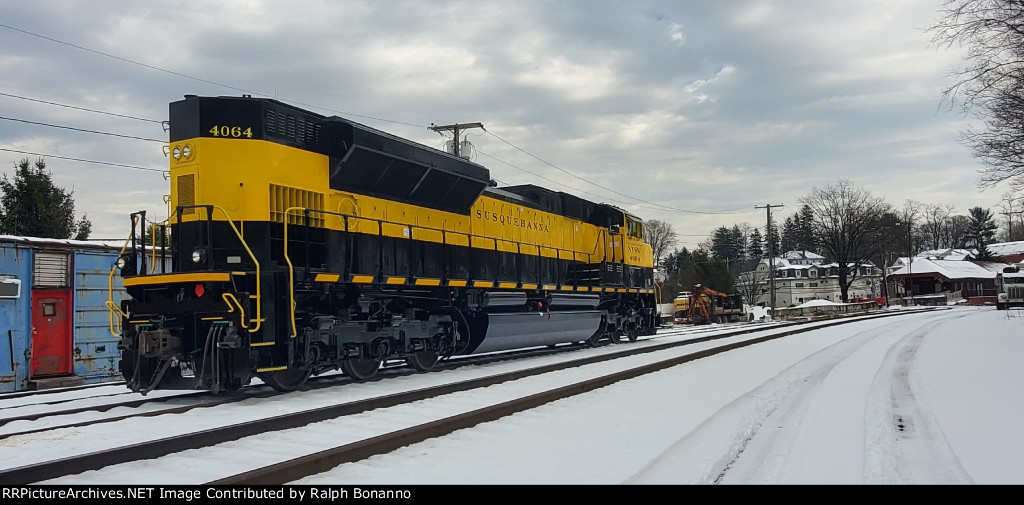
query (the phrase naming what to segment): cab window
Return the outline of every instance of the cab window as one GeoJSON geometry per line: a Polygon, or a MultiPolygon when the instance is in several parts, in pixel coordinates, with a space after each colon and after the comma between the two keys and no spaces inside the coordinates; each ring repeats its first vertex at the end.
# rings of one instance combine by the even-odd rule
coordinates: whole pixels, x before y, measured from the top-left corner
{"type": "Polygon", "coordinates": [[[636,238],[641,239],[643,238],[642,229],[642,224],[635,220],[631,219],[627,217],[626,222],[627,235],[636,238]]]}

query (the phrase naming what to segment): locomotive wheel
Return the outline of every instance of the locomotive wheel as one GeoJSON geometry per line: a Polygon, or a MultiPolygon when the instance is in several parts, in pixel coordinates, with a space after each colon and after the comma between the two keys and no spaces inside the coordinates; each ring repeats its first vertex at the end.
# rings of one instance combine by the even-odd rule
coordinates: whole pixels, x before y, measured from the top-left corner
{"type": "Polygon", "coordinates": [[[286,392],[293,391],[303,386],[311,375],[313,369],[291,368],[289,369],[259,374],[258,377],[274,389],[281,392],[286,392]]]}
{"type": "Polygon", "coordinates": [[[354,380],[366,380],[375,376],[382,364],[382,360],[372,359],[346,359],[341,362],[341,368],[343,372],[354,380]]]}
{"type": "Polygon", "coordinates": [[[627,331],[627,335],[629,342],[636,342],[638,338],[638,333],[637,329],[633,326],[631,326],[627,331]]]}
{"type": "Polygon", "coordinates": [[[419,371],[429,371],[433,369],[438,360],[438,356],[435,352],[429,351],[423,351],[421,352],[417,352],[410,355],[406,359],[408,364],[415,369],[419,371]]]}

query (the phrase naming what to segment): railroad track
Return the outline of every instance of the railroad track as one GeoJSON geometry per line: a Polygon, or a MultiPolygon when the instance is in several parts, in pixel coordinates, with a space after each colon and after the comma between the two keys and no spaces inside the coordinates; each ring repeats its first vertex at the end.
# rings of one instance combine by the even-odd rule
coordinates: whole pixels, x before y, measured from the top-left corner
{"type": "MultiPolygon", "coordinates": [[[[183,413],[193,409],[213,407],[256,398],[269,398],[283,394],[261,383],[247,386],[239,393],[228,395],[215,395],[205,391],[177,392],[163,396],[142,397],[129,391],[110,392],[110,386],[125,385],[122,381],[85,388],[76,387],[59,390],[63,392],[95,390],[98,394],[50,399],[57,390],[40,390],[37,395],[19,394],[12,396],[20,400],[35,397],[41,400],[34,403],[9,406],[0,405],[0,440],[15,436],[39,433],[59,428],[75,428],[139,417],[148,417],[166,414],[183,413]],[[131,412],[114,414],[126,410],[131,412]]],[[[583,344],[570,344],[547,348],[508,351],[487,355],[458,357],[438,363],[435,372],[465,366],[483,365],[509,360],[563,353],[591,347],[583,344]]],[[[338,372],[311,378],[304,390],[340,386],[352,381],[338,372]]],[[[729,329],[700,327],[681,330],[665,330],[654,336],[642,338],[646,340],[680,335],[718,334],[729,329]]],[[[419,373],[406,366],[403,361],[384,366],[376,380],[419,373]]],[[[156,391],[157,396],[167,391],[156,391]]],[[[5,396],[0,401],[12,398],[5,396]]]]}
{"type": "MultiPolygon", "coordinates": [[[[199,449],[258,435],[292,429],[376,410],[397,408],[458,393],[511,382],[534,376],[673,349],[683,349],[691,345],[758,332],[762,335],[670,358],[659,359],[643,365],[600,375],[555,389],[441,418],[362,438],[326,451],[265,465],[260,468],[212,479],[210,483],[278,483],[297,479],[302,472],[315,473],[321,469],[393,449],[399,446],[436,436],[600,387],[608,384],[735,348],[828,326],[868,318],[913,313],[901,311],[872,316],[771,326],[755,325],[678,340],[657,342],[660,338],[647,339],[641,346],[612,346],[613,351],[523,369],[518,369],[460,381],[442,383],[382,396],[375,395],[359,400],[212,428],[135,443],[98,452],[74,455],[0,471],[0,484],[19,484],[47,481],[86,471],[100,469],[143,459],[153,459],[189,449],[199,449]]],[[[512,362],[508,356],[498,356],[494,360],[512,362]]],[[[462,367],[465,363],[452,365],[452,369],[462,367]]]]}

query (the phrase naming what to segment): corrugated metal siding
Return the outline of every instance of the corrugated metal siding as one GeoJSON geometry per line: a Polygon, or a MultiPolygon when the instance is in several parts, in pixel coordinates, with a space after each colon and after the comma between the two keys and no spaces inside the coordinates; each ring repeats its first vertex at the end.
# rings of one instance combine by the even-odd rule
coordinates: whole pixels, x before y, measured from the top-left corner
{"type": "MultiPolygon", "coordinates": [[[[74,259],[75,266],[74,307],[74,342],[73,346],[74,374],[85,378],[86,382],[100,382],[106,380],[121,380],[117,367],[120,356],[117,348],[118,338],[111,334],[110,329],[109,312],[104,303],[109,299],[109,277],[112,266],[117,257],[116,252],[76,251],[74,259]]],[[[120,301],[127,298],[122,279],[115,274],[113,281],[113,303],[120,305],[120,301]]]]}
{"type": "Polygon", "coordinates": [[[38,287],[49,287],[58,288],[70,286],[69,266],[69,253],[61,252],[37,251],[34,256],[33,269],[33,281],[32,285],[38,287]]]}
{"type": "Polygon", "coordinates": [[[28,389],[28,383],[31,322],[30,318],[31,296],[28,288],[32,283],[32,250],[7,243],[0,243],[0,273],[16,276],[23,282],[20,298],[14,299],[0,299],[0,392],[10,392],[28,389]]]}

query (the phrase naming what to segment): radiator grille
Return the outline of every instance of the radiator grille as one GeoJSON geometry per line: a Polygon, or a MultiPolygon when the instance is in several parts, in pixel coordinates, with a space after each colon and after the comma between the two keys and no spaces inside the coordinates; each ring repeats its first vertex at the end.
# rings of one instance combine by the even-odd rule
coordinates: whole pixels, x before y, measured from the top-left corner
{"type": "MultiPolygon", "coordinates": [[[[270,201],[270,220],[274,222],[283,223],[286,210],[292,207],[298,207],[315,210],[323,210],[323,194],[290,187],[271,184],[269,193],[270,201]]],[[[323,227],[325,216],[321,213],[310,213],[310,226],[323,227]]],[[[302,212],[293,211],[288,216],[288,224],[303,224],[304,218],[302,212]]]]}
{"type": "MultiPolygon", "coordinates": [[[[195,205],[195,174],[189,174],[183,175],[177,177],[177,205],[182,206],[188,206],[195,205]]],[[[190,215],[195,213],[195,208],[188,208],[183,210],[183,215],[190,215]]]]}

